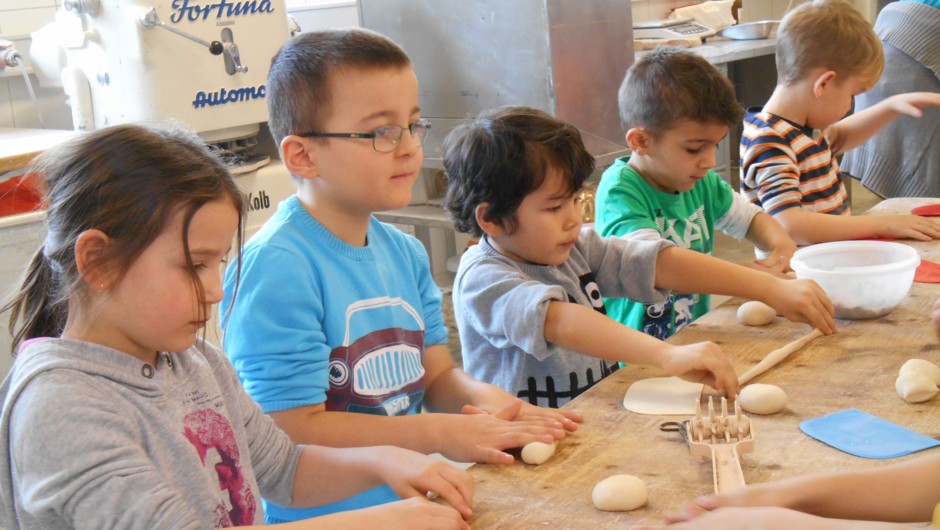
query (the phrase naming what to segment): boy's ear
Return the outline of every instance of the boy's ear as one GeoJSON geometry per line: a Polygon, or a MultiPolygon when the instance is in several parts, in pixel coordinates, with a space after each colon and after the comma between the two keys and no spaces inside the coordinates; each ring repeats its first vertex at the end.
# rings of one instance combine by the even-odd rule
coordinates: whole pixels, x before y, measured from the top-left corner
{"type": "Polygon", "coordinates": [[[820,74],[813,83],[813,90],[814,94],[817,98],[821,96],[827,87],[834,83],[837,75],[833,70],[827,70],[820,74]]]}
{"type": "Polygon", "coordinates": [[[90,229],[81,233],[76,240],[74,253],[75,253],[76,266],[80,276],[90,289],[97,292],[101,292],[111,287],[116,279],[108,262],[108,256],[110,247],[113,243],[105,233],[96,229],[90,229]]]}
{"type": "Polygon", "coordinates": [[[314,178],[318,176],[318,169],[316,159],[305,138],[294,135],[288,135],[281,141],[280,146],[281,158],[285,166],[291,174],[301,178],[308,179],[314,178]]]}
{"type": "Polygon", "coordinates": [[[487,203],[480,203],[475,209],[475,218],[478,224],[485,234],[491,237],[498,237],[504,234],[505,231],[501,223],[492,221],[487,219],[487,215],[489,204],[487,203]]]}
{"type": "Polygon", "coordinates": [[[643,128],[632,128],[627,131],[626,136],[627,144],[632,152],[640,155],[644,155],[649,147],[653,136],[643,128]]]}

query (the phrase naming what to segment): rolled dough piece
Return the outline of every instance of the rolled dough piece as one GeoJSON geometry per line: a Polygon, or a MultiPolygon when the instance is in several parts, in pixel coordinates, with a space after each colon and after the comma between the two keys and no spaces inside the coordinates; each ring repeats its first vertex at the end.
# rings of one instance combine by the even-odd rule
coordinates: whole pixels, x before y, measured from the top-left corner
{"type": "Polygon", "coordinates": [[[910,403],[918,403],[930,400],[940,391],[935,383],[927,376],[919,373],[909,372],[900,375],[896,380],[895,386],[896,390],[901,398],[910,403]]]}
{"type": "Polygon", "coordinates": [[[594,504],[598,509],[606,511],[628,511],[638,508],[646,503],[648,496],[646,487],[642,480],[632,475],[621,474],[611,476],[599,482],[592,491],[592,499],[594,504]]]}
{"type": "Polygon", "coordinates": [[[776,310],[768,305],[758,301],[749,301],[738,307],[737,314],[737,320],[743,324],[751,326],[763,326],[772,323],[776,315],[776,310]]]}
{"type": "Polygon", "coordinates": [[[763,415],[775,414],[781,411],[785,408],[787,401],[787,394],[779,387],[774,385],[755,383],[742,388],[737,399],[743,409],[748,412],[763,415]]]}
{"type": "Polygon", "coordinates": [[[739,385],[743,385],[752,379],[768,370],[796,351],[797,351],[816,338],[823,335],[819,329],[814,329],[811,333],[784,346],[771,352],[757,364],[738,378],[739,385]]]}
{"type": "Polygon", "coordinates": [[[662,377],[645,379],[637,381],[628,388],[624,397],[623,405],[626,409],[640,414],[663,415],[692,415],[696,413],[696,404],[700,398],[704,385],[700,383],[694,383],[683,380],[677,377],[662,377]]]}
{"type": "Polygon", "coordinates": [[[902,365],[899,371],[899,375],[903,375],[906,373],[919,373],[924,375],[931,379],[937,386],[940,386],[940,367],[930,361],[914,358],[916,359],[910,359],[902,365]]]}
{"type": "Polygon", "coordinates": [[[521,454],[522,459],[525,463],[535,465],[540,465],[549,459],[554,453],[556,448],[557,442],[554,442],[550,444],[539,442],[531,442],[523,447],[521,454]]]}

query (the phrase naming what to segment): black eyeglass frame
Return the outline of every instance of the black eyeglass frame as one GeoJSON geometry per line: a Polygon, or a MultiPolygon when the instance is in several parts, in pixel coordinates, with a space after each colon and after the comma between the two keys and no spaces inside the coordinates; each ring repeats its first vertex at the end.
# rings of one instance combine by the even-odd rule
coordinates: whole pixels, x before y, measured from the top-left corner
{"type": "MultiPolygon", "coordinates": [[[[369,133],[323,133],[309,132],[296,134],[296,136],[311,138],[342,138],[365,139],[371,139],[375,151],[384,153],[394,151],[400,143],[405,127],[398,125],[388,125],[380,127],[369,133]],[[399,132],[392,145],[392,149],[385,151],[380,150],[376,145],[375,139],[381,136],[377,131],[393,128],[398,128],[399,132]]],[[[422,118],[408,125],[407,128],[409,132],[416,141],[417,145],[420,147],[425,137],[431,128],[431,121],[422,118]],[[417,125],[424,129],[424,135],[417,137],[414,134],[414,130],[417,125]]]]}

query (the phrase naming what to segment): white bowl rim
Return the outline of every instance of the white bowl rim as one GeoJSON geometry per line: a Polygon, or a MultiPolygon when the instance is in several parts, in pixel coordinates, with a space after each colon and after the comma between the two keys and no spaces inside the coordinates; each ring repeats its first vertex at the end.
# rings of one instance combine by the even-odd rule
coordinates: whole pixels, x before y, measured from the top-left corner
{"type": "Polygon", "coordinates": [[[794,271],[799,272],[798,268],[810,273],[838,276],[877,273],[885,273],[908,269],[916,269],[921,260],[917,250],[910,246],[894,242],[880,241],[852,240],[821,243],[800,248],[794,254],[790,261],[791,267],[794,271]],[[893,247],[908,255],[903,259],[893,263],[878,265],[852,267],[848,270],[823,270],[812,268],[805,263],[799,258],[827,251],[836,251],[848,247],[856,249],[893,247]]]}

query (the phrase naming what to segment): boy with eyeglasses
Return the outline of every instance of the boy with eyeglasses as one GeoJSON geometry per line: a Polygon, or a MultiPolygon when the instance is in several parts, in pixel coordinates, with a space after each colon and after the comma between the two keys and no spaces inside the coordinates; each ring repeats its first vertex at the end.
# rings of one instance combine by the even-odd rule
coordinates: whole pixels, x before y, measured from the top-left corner
{"type": "MultiPolygon", "coordinates": [[[[535,441],[550,442],[576,428],[579,415],[527,405],[499,388],[476,381],[454,365],[440,308],[441,292],[432,279],[427,253],[416,239],[374,219],[373,212],[407,206],[423,159],[420,145],[430,125],[420,117],[417,81],[407,54],[389,39],[367,30],[355,29],[303,33],[289,40],[273,59],[267,85],[270,130],[280,145],[280,154],[297,186],[297,193],[280,204],[276,213],[244,247],[240,266],[227,268],[223,305],[224,345],[247,391],[296,442],[336,446],[395,445],[464,462],[511,463],[514,458],[503,451],[535,441]],[[431,411],[462,414],[418,414],[423,407],[431,411]]],[[[286,522],[343,510],[366,507],[398,499],[390,489],[382,487],[333,505],[311,510],[291,510],[266,503],[268,523],[286,522]]]]}

